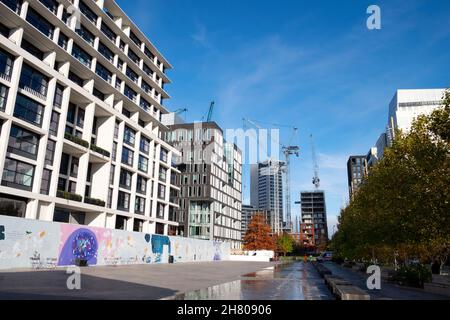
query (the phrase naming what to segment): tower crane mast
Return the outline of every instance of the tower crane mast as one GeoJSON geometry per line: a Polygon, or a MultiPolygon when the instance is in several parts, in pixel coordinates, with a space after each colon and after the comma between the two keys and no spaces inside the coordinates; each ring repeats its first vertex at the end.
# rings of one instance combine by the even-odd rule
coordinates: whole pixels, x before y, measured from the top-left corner
{"type": "Polygon", "coordinates": [[[320,187],[319,168],[316,152],[315,144],[313,135],[311,133],[310,137],[311,141],[312,157],[313,162],[314,176],[312,181],[317,191],[320,187]]]}

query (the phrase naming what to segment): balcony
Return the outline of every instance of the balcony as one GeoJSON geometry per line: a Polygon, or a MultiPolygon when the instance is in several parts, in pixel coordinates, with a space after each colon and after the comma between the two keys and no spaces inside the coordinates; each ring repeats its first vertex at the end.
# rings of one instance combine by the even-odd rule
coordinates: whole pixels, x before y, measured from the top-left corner
{"type": "Polygon", "coordinates": [[[77,194],[64,191],[59,190],[57,193],[57,197],[60,198],[72,201],[81,202],[82,202],[82,196],[77,194]]]}
{"type": "Polygon", "coordinates": [[[110,152],[107,151],[93,144],[90,147],[91,150],[106,157],[110,158],[111,156],[110,152]]]}
{"type": "Polygon", "coordinates": [[[91,198],[86,197],[84,201],[84,203],[92,205],[101,207],[105,207],[106,205],[105,201],[99,199],[91,198]]]}
{"type": "Polygon", "coordinates": [[[20,11],[22,4],[22,0],[0,0],[0,2],[7,6],[8,7],[13,11],[18,14],[20,13],[20,11]]]}
{"type": "Polygon", "coordinates": [[[83,147],[88,148],[89,148],[90,145],[89,142],[86,141],[82,139],[72,135],[68,133],[65,133],[65,139],[70,141],[83,147]]]}

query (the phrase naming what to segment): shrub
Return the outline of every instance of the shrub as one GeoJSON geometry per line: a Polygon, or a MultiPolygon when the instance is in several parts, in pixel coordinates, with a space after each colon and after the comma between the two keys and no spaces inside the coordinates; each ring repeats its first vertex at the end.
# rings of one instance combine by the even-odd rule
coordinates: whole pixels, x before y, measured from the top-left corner
{"type": "Polygon", "coordinates": [[[393,280],[401,285],[411,286],[412,287],[423,288],[425,283],[432,281],[432,274],[428,267],[420,264],[408,265],[403,266],[395,272],[393,276],[393,280]]]}

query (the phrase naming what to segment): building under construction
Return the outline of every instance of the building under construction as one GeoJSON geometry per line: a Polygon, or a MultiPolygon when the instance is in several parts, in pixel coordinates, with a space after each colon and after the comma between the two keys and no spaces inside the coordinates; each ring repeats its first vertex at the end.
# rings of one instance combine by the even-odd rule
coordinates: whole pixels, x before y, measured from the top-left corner
{"type": "Polygon", "coordinates": [[[314,190],[316,191],[301,192],[301,226],[300,224],[301,232],[301,242],[304,246],[312,248],[317,248],[321,245],[327,242],[328,238],[327,215],[326,210],[325,193],[324,191],[314,190]]]}
{"type": "Polygon", "coordinates": [[[255,208],[261,210],[269,211],[271,214],[270,222],[273,233],[278,234],[283,230],[283,210],[284,206],[283,195],[283,171],[286,163],[278,160],[269,160],[251,166],[251,205],[255,208]]]}

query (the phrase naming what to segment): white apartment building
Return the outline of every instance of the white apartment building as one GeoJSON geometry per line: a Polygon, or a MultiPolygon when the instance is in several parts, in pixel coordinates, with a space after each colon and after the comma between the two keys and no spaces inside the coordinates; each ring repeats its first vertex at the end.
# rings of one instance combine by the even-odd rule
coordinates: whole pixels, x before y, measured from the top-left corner
{"type": "Polygon", "coordinates": [[[399,129],[406,133],[410,130],[413,122],[419,115],[429,115],[437,108],[441,106],[444,95],[445,89],[416,89],[414,90],[399,90],[398,89],[389,106],[389,116],[387,128],[387,139],[388,145],[391,145],[395,134],[395,129],[399,129]]]}
{"type": "Polygon", "coordinates": [[[169,112],[163,106],[163,99],[169,98],[163,86],[170,82],[164,71],[172,67],[161,54],[113,0],[0,0],[0,171],[1,175],[0,198],[0,214],[49,221],[65,222],[91,226],[168,235],[179,226],[172,214],[177,205],[169,197],[180,189],[171,183],[172,177],[179,172],[172,164],[172,159],[180,153],[160,138],[167,129],[161,122],[161,115],[169,112]]]}
{"type": "Polygon", "coordinates": [[[385,149],[391,145],[395,137],[395,131],[398,129],[405,133],[409,132],[414,121],[419,115],[428,115],[442,105],[445,89],[410,89],[408,90],[398,90],[391,101],[389,107],[389,115],[385,133],[381,134],[374,147],[367,153],[367,159],[368,167],[370,168],[383,158],[385,149]]]}

